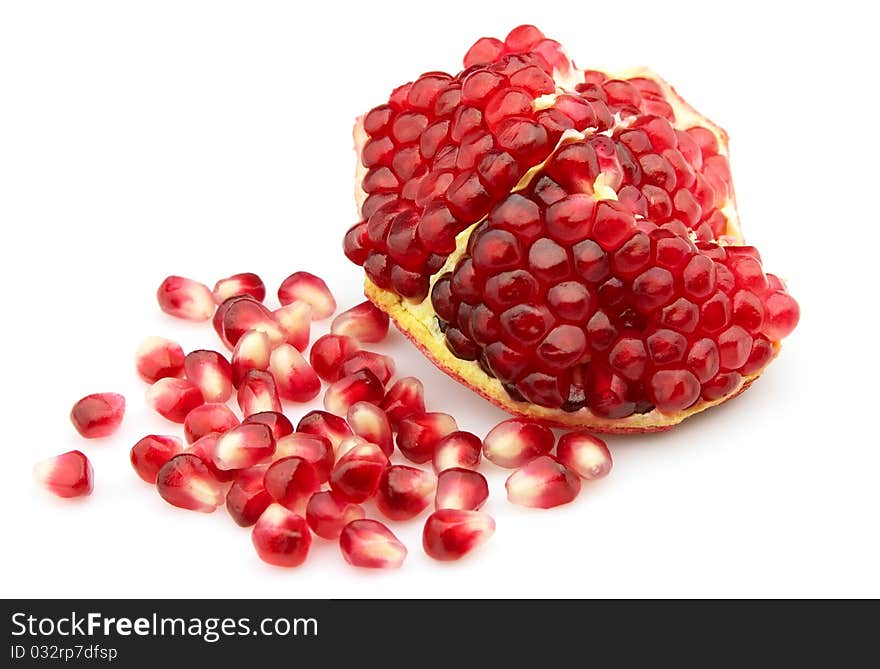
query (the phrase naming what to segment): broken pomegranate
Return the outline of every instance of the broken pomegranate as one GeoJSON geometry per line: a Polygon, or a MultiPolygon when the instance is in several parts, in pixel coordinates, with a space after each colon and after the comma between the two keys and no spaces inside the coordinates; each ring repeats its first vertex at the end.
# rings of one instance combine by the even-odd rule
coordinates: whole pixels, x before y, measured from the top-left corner
{"type": "Polygon", "coordinates": [[[352,521],[344,527],[339,538],[341,550],[346,561],[353,566],[367,568],[399,568],[407,556],[407,549],[387,527],[379,521],[367,519],[358,519],[352,521]]]}
{"type": "Polygon", "coordinates": [[[148,435],[137,442],[130,451],[130,459],[132,466],[139,477],[147,483],[152,484],[156,483],[158,473],[161,468],[168,460],[182,451],[182,443],[177,437],[161,435],[148,435]]]}
{"type": "Polygon", "coordinates": [[[63,454],[49,458],[38,463],[34,466],[33,473],[35,481],[52,494],[62,498],[71,498],[89,495],[93,491],[94,482],[93,468],[87,457],[77,449],[63,454]]]}
{"type": "Polygon", "coordinates": [[[252,542],[260,559],[269,564],[281,567],[295,567],[301,565],[307,557],[311,543],[311,534],[305,519],[278,504],[270,504],[258,519],[252,530],[252,542]]]}
{"type": "Polygon", "coordinates": [[[115,393],[98,393],[85,396],[76,402],[70,411],[70,419],[77,432],[82,436],[89,439],[108,436],[117,430],[123,418],[125,411],[125,399],[122,395],[115,393]]]}

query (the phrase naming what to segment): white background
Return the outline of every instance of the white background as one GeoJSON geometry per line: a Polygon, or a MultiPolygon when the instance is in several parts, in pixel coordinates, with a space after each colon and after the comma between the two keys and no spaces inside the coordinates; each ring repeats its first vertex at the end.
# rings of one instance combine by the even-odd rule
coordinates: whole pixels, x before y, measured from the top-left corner
{"type": "MultiPolygon", "coordinates": [[[[846,3],[763,3],[761,8],[693,2],[410,3],[128,2],[29,2],[4,2],[0,11],[0,221],[2,256],[2,561],[0,593],[6,596],[314,596],[880,596],[878,399],[877,190],[878,143],[875,21],[846,3]],[[190,348],[218,345],[210,326],[177,322],[158,311],[153,294],[162,277],[175,272],[207,282],[241,270],[261,273],[271,292],[294,269],[322,274],[345,307],[360,300],[360,272],[340,252],[341,235],[354,220],[350,129],[355,116],[385,99],[392,87],[430,69],[456,70],[466,49],[479,35],[497,35],[528,20],[565,44],[580,66],[649,64],[732,135],[732,163],[746,237],[761,249],[767,268],[786,277],[803,310],[800,325],[764,377],[746,394],[663,435],[609,439],[616,465],[609,479],[586,487],[574,505],[545,512],[512,508],[503,496],[504,471],[488,467],[498,531],[486,549],[457,565],[434,564],[420,551],[420,520],[394,526],[411,551],[403,570],[387,573],[360,572],[345,565],[336,547],[317,538],[310,561],[297,571],[269,568],[255,557],[248,534],[220,512],[209,516],[172,509],[130,471],[128,449],[141,435],[175,429],[146,410],[132,352],[146,334],[168,335],[190,348]],[[52,499],[33,485],[29,471],[36,460],[75,448],[93,459],[97,487],[92,497],[73,503],[52,499]],[[111,439],[79,440],[66,416],[73,402],[87,392],[124,392],[130,403],[122,428],[111,439]]],[[[429,407],[454,413],[462,427],[483,435],[503,414],[440,374],[395,332],[382,347],[427,384],[429,407]]],[[[294,421],[307,409],[289,406],[294,421]]]]}

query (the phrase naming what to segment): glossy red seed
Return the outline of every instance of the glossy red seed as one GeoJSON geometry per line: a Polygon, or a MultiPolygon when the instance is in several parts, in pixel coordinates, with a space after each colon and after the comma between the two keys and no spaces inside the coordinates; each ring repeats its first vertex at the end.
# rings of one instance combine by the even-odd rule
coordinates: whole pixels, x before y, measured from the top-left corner
{"type": "Polygon", "coordinates": [[[331,325],[331,333],[350,336],[362,343],[373,343],[381,341],[386,337],[389,325],[389,319],[387,315],[376,307],[370,302],[366,301],[336,316],[331,325]]]}
{"type": "Polygon", "coordinates": [[[383,472],[389,464],[388,459],[378,446],[370,444],[363,444],[353,448],[343,455],[336,463],[331,473],[329,481],[331,488],[336,495],[345,500],[357,503],[363,502],[373,496],[377,489],[383,472]]]}
{"type": "Polygon", "coordinates": [[[375,520],[363,519],[356,519],[347,524],[342,530],[339,538],[341,551],[345,560],[352,566],[366,568],[399,568],[407,556],[407,549],[385,525],[375,520]]]}
{"type": "Polygon", "coordinates": [[[272,348],[268,336],[263,332],[255,330],[250,330],[240,337],[233,350],[231,358],[231,371],[233,384],[237,389],[246,375],[252,369],[262,371],[268,370],[272,348]]]}
{"type": "Polygon", "coordinates": [[[324,406],[327,411],[340,416],[346,414],[350,406],[360,401],[365,401],[377,404],[381,402],[384,396],[384,387],[381,381],[367,368],[344,377],[333,383],[327,390],[324,396],[324,406]]]}
{"type": "Polygon", "coordinates": [[[310,350],[310,362],[312,367],[321,379],[331,383],[339,379],[342,365],[345,360],[360,349],[358,342],[354,338],[343,335],[328,334],[321,337],[314,342],[310,350]]]}
{"type": "Polygon", "coordinates": [[[162,435],[149,435],[139,440],[132,448],[130,452],[130,461],[137,475],[148,484],[155,484],[158,472],[169,459],[182,451],[182,443],[178,437],[162,435]]]}
{"type": "Polygon", "coordinates": [[[282,413],[273,411],[267,411],[248,415],[242,423],[248,424],[255,423],[260,423],[269,427],[277,441],[293,433],[294,429],[292,424],[288,418],[282,413]]]}
{"type": "Polygon", "coordinates": [[[178,377],[183,373],[184,361],[184,353],[182,348],[178,343],[162,337],[152,336],[144,340],[139,346],[136,353],[136,368],[140,377],[148,383],[153,383],[161,378],[170,377],[178,377]]]}
{"type": "Polygon", "coordinates": [[[264,300],[266,292],[265,286],[261,278],[257,275],[253,273],[240,273],[218,280],[214,287],[213,294],[215,303],[219,305],[231,297],[243,295],[247,295],[260,302],[264,300]]]}
{"type": "Polygon", "coordinates": [[[340,442],[345,438],[352,436],[352,431],[344,419],[339,416],[323,411],[315,410],[304,415],[296,427],[297,432],[315,435],[325,438],[331,445],[334,450],[338,449],[340,442]]]}
{"type": "Polygon", "coordinates": [[[484,476],[478,472],[463,468],[450,468],[442,471],[438,476],[435,500],[435,509],[442,509],[479,510],[488,498],[489,493],[488,484],[484,476]]]}
{"type": "Polygon", "coordinates": [[[199,439],[187,448],[184,452],[192,454],[199,458],[208,469],[215,480],[226,483],[233,480],[237,474],[237,470],[219,470],[214,463],[213,457],[216,444],[220,436],[220,433],[210,433],[199,439]]]}
{"type": "Polygon", "coordinates": [[[214,313],[215,306],[213,294],[207,286],[187,278],[176,276],[168,276],[160,285],[157,291],[157,298],[160,308],[168,314],[182,319],[194,321],[205,321],[210,319],[214,313]]]}
{"type": "Polygon", "coordinates": [[[476,435],[465,431],[455,431],[442,438],[435,446],[432,461],[435,472],[439,473],[449,468],[458,468],[477,469],[481,459],[483,441],[476,435]]]}
{"type": "Polygon", "coordinates": [[[71,498],[85,496],[91,494],[94,486],[94,478],[92,465],[86,456],[77,449],[63,454],[49,458],[38,463],[34,466],[33,473],[35,481],[42,487],[51,493],[62,498],[71,498]]]}
{"type": "Polygon", "coordinates": [[[282,409],[276,383],[272,374],[266,371],[251,369],[244,377],[239,386],[237,394],[237,402],[245,418],[255,413],[269,411],[282,412],[282,409]]]}
{"type": "Polygon", "coordinates": [[[340,536],[344,527],[353,521],[362,519],[366,516],[364,510],[360,505],[340,499],[330,491],[321,491],[312,495],[307,504],[306,518],[310,528],[317,536],[329,540],[337,540],[340,536]]]}
{"type": "Polygon", "coordinates": [[[357,351],[346,357],[339,369],[339,378],[353,374],[363,369],[369,369],[381,381],[383,385],[389,381],[393,376],[395,372],[395,363],[391,357],[370,351],[357,351]]]}
{"type": "Polygon", "coordinates": [[[487,541],[495,532],[495,521],[484,512],[452,509],[440,509],[431,514],[426,521],[423,532],[423,547],[427,555],[436,560],[443,561],[457,560],[472,552],[487,541]]]}
{"type": "Polygon", "coordinates": [[[306,510],[306,505],[311,496],[320,489],[320,482],[317,472],[310,462],[305,459],[295,456],[278,459],[269,466],[264,475],[264,486],[274,501],[299,514],[304,515],[306,510]]]}
{"type": "Polygon", "coordinates": [[[545,455],[534,459],[510,475],[505,484],[508,500],[515,504],[536,508],[550,508],[571,502],[579,493],[581,485],[577,475],[551,456],[545,455]]]}
{"type": "Polygon", "coordinates": [[[431,502],[435,494],[437,483],[437,478],[433,473],[413,467],[402,465],[392,465],[382,473],[376,493],[376,502],[378,510],[389,519],[399,521],[411,519],[420,514],[431,502]]]}
{"type": "Polygon", "coordinates": [[[386,414],[393,429],[397,429],[404,418],[414,414],[421,414],[425,412],[424,393],[424,387],[420,380],[414,377],[401,377],[389,388],[381,402],[380,406],[386,414]]]}
{"type": "Polygon", "coordinates": [[[503,421],[493,428],[487,435],[483,441],[483,455],[498,466],[509,468],[516,468],[539,456],[549,453],[553,447],[555,439],[551,430],[545,426],[530,420],[514,418],[503,421]]]}
{"type": "Polygon", "coordinates": [[[239,420],[225,404],[211,403],[198,406],[188,413],[184,420],[184,432],[187,444],[191,444],[206,435],[212,433],[223,433],[239,424],[239,420]]]}
{"type": "Polygon", "coordinates": [[[98,393],[85,396],[76,402],[73,406],[70,413],[70,420],[79,434],[86,438],[98,438],[108,436],[117,430],[124,416],[126,402],[122,395],[115,393],[98,393]]]}
{"type": "Polygon", "coordinates": [[[766,316],[762,330],[764,335],[773,341],[777,341],[789,335],[798,323],[800,315],[799,307],[796,301],[785,292],[777,290],[766,298],[765,305],[765,312],[766,316]]]}
{"type": "Polygon", "coordinates": [[[266,490],[263,482],[263,478],[266,467],[258,466],[238,472],[226,495],[226,508],[233,521],[241,527],[249,527],[254,525],[273,500],[266,490]]]}
{"type": "Polygon", "coordinates": [[[656,407],[660,411],[666,413],[673,413],[690,407],[699,398],[700,390],[700,384],[696,377],[689,371],[678,369],[657,371],[651,378],[650,385],[651,396],[656,407]]]}
{"type": "Polygon", "coordinates": [[[239,425],[220,435],[215,444],[213,454],[213,463],[220,470],[244,469],[252,467],[269,458],[274,454],[276,445],[271,429],[267,425],[253,423],[239,425]]]}
{"type": "Polygon", "coordinates": [[[150,386],[146,392],[146,403],[163,417],[175,423],[183,423],[188,413],[193,409],[203,404],[204,400],[198,388],[184,379],[166,377],[159,380],[150,386]]]}
{"type": "Polygon", "coordinates": [[[288,344],[283,344],[271,352],[269,370],[274,378],[279,396],[284,399],[295,402],[306,402],[317,396],[321,388],[321,382],[317,375],[299,351],[294,347],[288,344]]]}
{"type": "Polygon", "coordinates": [[[209,513],[214,511],[224,500],[223,492],[220,484],[212,475],[208,468],[199,457],[190,453],[181,453],[168,460],[158,472],[156,484],[160,496],[168,503],[183,509],[209,513]]]}
{"type": "Polygon", "coordinates": [[[309,304],[311,308],[311,320],[322,320],[331,316],[336,311],[336,303],[332,294],[324,281],[310,272],[300,271],[292,274],[284,280],[278,290],[278,299],[283,306],[298,300],[309,304]]]}
{"type": "Polygon", "coordinates": [[[311,544],[311,534],[305,519],[277,504],[270,504],[257,521],[252,530],[252,542],[260,559],[271,565],[281,567],[298,567],[306,560],[311,544]]]}
{"type": "Polygon", "coordinates": [[[391,457],[394,447],[392,430],[387,416],[383,410],[371,402],[359,401],[350,406],[346,415],[346,420],[354,434],[368,442],[378,445],[387,456],[391,457]]]}
{"type": "Polygon", "coordinates": [[[301,352],[307,348],[310,337],[311,317],[311,308],[307,303],[300,301],[295,301],[272,312],[272,316],[283,334],[283,341],[291,345],[301,352]]]}
{"type": "Polygon", "coordinates": [[[220,318],[215,318],[215,326],[221,339],[228,348],[233,349],[244,334],[254,329],[264,333],[269,337],[270,346],[274,347],[285,341],[286,335],[272,313],[261,303],[248,296],[237,296],[229,299],[220,306],[217,313],[220,318]]]}
{"type": "Polygon", "coordinates": [[[187,354],[184,364],[187,380],[200,390],[205,402],[216,403],[226,402],[232,395],[233,390],[231,365],[225,357],[216,351],[208,350],[196,350],[187,354]]]}
{"type": "Polygon", "coordinates": [[[402,455],[411,461],[418,464],[432,460],[436,445],[445,437],[458,429],[455,419],[450,415],[439,412],[429,412],[421,414],[408,416],[401,421],[397,436],[397,445],[402,455]]]}
{"type": "Polygon", "coordinates": [[[612,457],[605,442],[601,439],[584,431],[576,431],[567,433],[561,436],[557,445],[557,458],[559,462],[585,480],[595,480],[607,476],[612,467],[612,457]]]}

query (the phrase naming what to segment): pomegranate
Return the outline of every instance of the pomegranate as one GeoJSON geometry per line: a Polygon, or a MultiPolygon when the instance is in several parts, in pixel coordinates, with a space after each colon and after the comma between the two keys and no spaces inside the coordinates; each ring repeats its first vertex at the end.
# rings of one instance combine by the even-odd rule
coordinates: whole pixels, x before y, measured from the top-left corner
{"type": "Polygon", "coordinates": [[[727,135],[686,103],[667,82],[646,68],[617,73],[577,69],[559,45],[532,26],[520,26],[503,41],[483,37],[465,54],[464,70],[455,76],[433,71],[393,90],[388,100],[359,118],[354,131],[359,160],[356,178],[360,221],[346,233],[342,244],[349,259],[365,268],[367,297],[442,370],[508,412],[550,424],[621,433],[663,430],[739,394],[763,372],[799,319],[798,306],[779,279],[765,272],[757,250],[743,245],[728,161],[727,135]]]}

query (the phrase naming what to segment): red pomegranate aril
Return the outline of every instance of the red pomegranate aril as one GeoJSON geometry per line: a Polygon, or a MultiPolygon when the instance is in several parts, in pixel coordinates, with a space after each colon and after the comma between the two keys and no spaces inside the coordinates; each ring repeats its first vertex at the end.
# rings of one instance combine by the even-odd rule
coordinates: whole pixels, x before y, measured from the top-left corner
{"type": "Polygon", "coordinates": [[[247,372],[238,388],[237,401],[242,412],[245,417],[258,413],[269,411],[281,412],[282,410],[276,383],[272,374],[266,371],[253,369],[247,372]]]}
{"type": "Polygon", "coordinates": [[[167,377],[159,380],[150,386],[146,392],[146,401],[149,406],[166,419],[176,423],[184,423],[186,417],[189,412],[204,403],[201,391],[185,379],[167,377]]]}
{"type": "Polygon", "coordinates": [[[210,403],[195,408],[188,413],[184,420],[184,433],[187,443],[191,444],[206,435],[212,433],[223,433],[239,425],[239,420],[226,404],[210,403]]]}
{"type": "Polygon", "coordinates": [[[557,445],[557,460],[563,465],[585,480],[595,480],[607,476],[612,467],[612,457],[605,442],[601,439],[584,431],[576,431],[567,433],[561,436],[557,445]]]}
{"type": "Polygon", "coordinates": [[[213,350],[195,350],[186,355],[184,366],[187,380],[194,385],[199,388],[205,401],[211,403],[222,403],[227,401],[232,395],[233,390],[231,365],[224,356],[213,350]]]}
{"type": "Polygon", "coordinates": [[[252,532],[252,542],[260,559],[273,566],[290,568],[299,566],[306,560],[311,544],[311,534],[305,519],[278,504],[270,504],[255,523],[252,532]]]}
{"type": "Polygon", "coordinates": [[[337,540],[340,536],[344,527],[353,521],[362,519],[366,516],[364,510],[360,505],[340,499],[330,491],[321,491],[312,495],[307,504],[306,519],[310,528],[317,536],[329,540],[337,540]]]}
{"type": "Polygon", "coordinates": [[[144,340],[139,346],[136,353],[136,368],[139,375],[144,381],[151,384],[162,378],[169,377],[178,377],[183,373],[185,356],[182,347],[174,341],[159,336],[151,336],[144,340]]]}
{"type": "Polygon", "coordinates": [[[384,387],[381,381],[368,369],[363,369],[355,373],[342,378],[330,385],[324,396],[324,406],[327,411],[341,416],[346,414],[350,406],[359,401],[366,401],[376,404],[380,403],[384,396],[384,387]]]}
{"type": "Polygon", "coordinates": [[[263,331],[251,330],[242,335],[234,347],[231,358],[231,372],[233,384],[237,389],[248,372],[253,369],[261,371],[268,371],[272,348],[268,337],[263,331]]]}
{"type": "Polygon", "coordinates": [[[368,442],[378,445],[387,456],[391,457],[394,447],[392,430],[386,414],[382,409],[370,402],[361,401],[355,403],[349,407],[346,416],[346,420],[354,434],[368,442]]]}
{"type": "Polygon", "coordinates": [[[283,344],[271,352],[269,370],[275,380],[278,393],[281,398],[295,402],[306,402],[317,396],[321,388],[321,382],[317,375],[299,351],[294,347],[288,344],[283,344]]]}
{"type": "Polygon", "coordinates": [[[339,416],[324,411],[316,410],[308,413],[302,417],[296,428],[296,432],[311,434],[325,438],[331,445],[334,451],[338,449],[340,443],[344,438],[351,437],[353,433],[344,419],[339,416]]]}
{"type": "Polygon", "coordinates": [[[374,495],[378,487],[383,472],[389,464],[388,458],[377,445],[369,444],[364,444],[356,446],[343,455],[336,463],[331,473],[329,481],[331,488],[336,495],[345,500],[357,503],[361,503],[374,495]]]}
{"type": "Polygon", "coordinates": [[[395,364],[392,358],[388,356],[370,351],[365,351],[361,350],[353,353],[345,359],[340,367],[339,378],[353,374],[363,369],[368,369],[376,376],[383,385],[389,381],[393,376],[395,372],[395,364]]]}
{"type": "Polygon", "coordinates": [[[511,474],[505,484],[509,502],[523,506],[537,508],[550,508],[571,502],[580,491],[581,483],[577,475],[550,455],[544,455],[531,461],[511,474]]]}
{"type": "Polygon", "coordinates": [[[158,472],[156,486],[161,497],[170,504],[183,509],[208,513],[212,512],[224,502],[223,491],[219,482],[214,478],[209,469],[200,458],[191,453],[180,453],[167,461],[158,472]]]}
{"type": "Polygon", "coordinates": [[[89,439],[109,436],[117,430],[124,416],[126,403],[122,395],[115,393],[98,393],[85,396],[76,402],[73,406],[70,413],[70,419],[77,432],[82,436],[89,439]]]}
{"type": "Polygon", "coordinates": [[[653,402],[658,410],[665,413],[671,413],[688,408],[700,397],[700,384],[696,377],[689,371],[678,369],[656,371],[651,378],[649,389],[653,402]]]}
{"type": "Polygon", "coordinates": [[[341,375],[340,371],[344,361],[360,349],[358,342],[354,338],[344,335],[328,334],[321,337],[314,342],[310,351],[310,362],[312,367],[321,379],[330,383],[338,380],[341,375]]]}
{"type": "Polygon", "coordinates": [[[293,433],[294,429],[292,424],[288,418],[282,413],[274,411],[267,411],[248,415],[242,423],[247,424],[259,423],[266,425],[271,429],[273,436],[277,441],[293,433]]]}
{"type": "Polygon", "coordinates": [[[523,419],[514,418],[503,421],[493,428],[487,435],[483,441],[483,455],[498,466],[509,468],[516,468],[537,457],[547,454],[552,450],[555,439],[551,430],[547,427],[536,422],[523,419]]]}
{"type": "Polygon", "coordinates": [[[423,548],[428,556],[439,561],[452,561],[457,560],[472,552],[487,541],[495,532],[495,522],[489,515],[481,511],[475,511],[452,509],[442,509],[434,512],[427,518],[423,532],[423,548]]]}
{"type": "Polygon", "coordinates": [[[287,339],[287,335],[274,315],[261,303],[248,296],[238,296],[229,299],[218,308],[218,315],[222,315],[219,325],[218,333],[224,343],[229,349],[233,349],[244,334],[252,330],[256,330],[265,333],[269,339],[270,346],[274,347],[282,343],[287,339]]]}
{"type": "Polygon", "coordinates": [[[477,469],[480,463],[482,450],[482,441],[477,435],[464,431],[455,431],[442,438],[435,446],[432,461],[435,472],[439,473],[447,469],[456,468],[477,469]]]}
{"type": "Polygon", "coordinates": [[[267,425],[253,423],[239,425],[220,435],[215,444],[213,454],[214,465],[220,470],[246,469],[252,467],[269,458],[275,453],[276,444],[271,430],[267,425]]]}
{"type": "Polygon", "coordinates": [[[309,304],[311,308],[311,320],[322,320],[331,316],[336,311],[336,303],[332,294],[323,280],[308,272],[300,271],[292,274],[284,280],[278,290],[278,299],[283,306],[298,300],[309,304]]]}
{"type": "Polygon", "coordinates": [[[479,510],[488,498],[489,493],[488,484],[484,476],[478,472],[463,468],[448,468],[438,474],[435,501],[435,509],[479,510]]]}
{"type": "Polygon", "coordinates": [[[451,415],[440,412],[429,412],[421,414],[408,416],[400,422],[397,438],[397,445],[402,455],[412,462],[419,464],[432,460],[436,445],[445,437],[459,429],[455,420],[451,415]]]}
{"type": "Polygon", "coordinates": [[[404,465],[392,465],[383,471],[376,493],[376,504],[379,511],[389,519],[397,521],[407,520],[415,517],[428,507],[435,494],[437,483],[437,477],[431,472],[404,465]]]}
{"type": "Polygon", "coordinates": [[[216,481],[225,483],[234,480],[237,474],[237,470],[219,470],[214,463],[213,456],[217,441],[221,435],[218,433],[210,433],[197,440],[183,452],[192,454],[199,458],[206,466],[216,481]]]}
{"type": "Polygon", "coordinates": [[[35,481],[42,487],[57,497],[66,498],[73,498],[89,495],[93,491],[94,483],[94,478],[92,465],[86,456],[78,450],[73,450],[68,452],[49,458],[38,463],[34,466],[33,473],[35,481]]]}
{"type": "Polygon", "coordinates": [[[363,343],[374,343],[382,341],[387,335],[389,324],[388,315],[381,311],[370,302],[366,301],[336,316],[332,322],[331,329],[332,334],[349,336],[363,343]]]}
{"type": "Polygon", "coordinates": [[[253,273],[238,273],[217,281],[214,287],[213,294],[215,303],[219,305],[231,297],[243,295],[247,295],[260,302],[264,300],[266,292],[265,286],[261,278],[257,275],[253,273]]]}
{"type": "Polygon", "coordinates": [[[215,305],[213,294],[209,288],[203,284],[187,278],[178,276],[169,276],[160,285],[157,291],[157,299],[160,307],[165,313],[178,318],[199,322],[209,320],[214,313],[215,305]]]}
{"type": "Polygon", "coordinates": [[[765,319],[762,330],[765,336],[774,341],[778,341],[790,334],[796,326],[799,320],[800,313],[798,304],[789,294],[783,291],[777,290],[768,296],[765,301],[765,319]]]}
{"type": "Polygon", "coordinates": [[[306,302],[297,301],[286,305],[272,312],[272,316],[275,320],[284,336],[284,341],[293,346],[299,351],[303,351],[307,348],[311,334],[311,308],[306,302]]]}
{"type": "Polygon", "coordinates": [[[414,414],[421,414],[425,412],[424,393],[424,387],[420,380],[414,377],[401,377],[387,391],[380,405],[385,412],[393,429],[397,429],[404,418],[414,414]]]}
{"type": "Polygon", "coordinates": [[[276,460],[288,457],[298,457],[308,462],[314,469],[319,482],[323,483],[328,480],[335,461],[335,456],[333,448],[329,440],[318,435],[301,432],[295,432],[276,440],[276,450],[274,456],[276,460]]]}
{"type": "Polygon", "coordinates": [[[378,521],[366,519],[356,519],[347,524],[341,531],[339,538],[340,546],[344,558],[351,566],[366,568],[399,568],[405,560],[407,553],[407,549],[387,527],[378,521]]]}
{"type": "Polygon", "coordinates": [[[320,489],[321,482],[315,469],[308,460],[296,456],[292,456],[277,460],[269,466],[264,475],[264,486],[274,501],[299,514],[304,515],[309,498],[320,489]]]}
{"type": "Polygon", "coordinates": [[[165,463],[183,450],[182,443],[178,437],[162,435],[149,435],[139,440],[132,448],[130,452],[130,459],[132,466],[139,477],[148,484],[156,484],[158,472],[165,463]]]}
{"type": "Polygon", "coordinates": [[[774,353],[773,345],[763,336],[757,336],[754,340],[750,354],[745,364],[738,371],[744,375],[750,375],[760,371],[768,364],[773,357],[774,353]]]}
{"type": "Polygon", "coordinates": [[[263,478],[266,467],[258,466],[248,469],[239,471],[226,495],[226,507],[229,514],[237,525],[244,527],[253,526],[273,500],[264,487],[263,478]]]}

